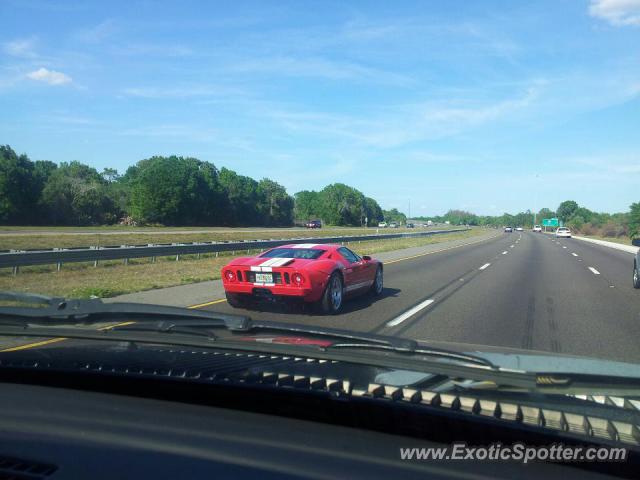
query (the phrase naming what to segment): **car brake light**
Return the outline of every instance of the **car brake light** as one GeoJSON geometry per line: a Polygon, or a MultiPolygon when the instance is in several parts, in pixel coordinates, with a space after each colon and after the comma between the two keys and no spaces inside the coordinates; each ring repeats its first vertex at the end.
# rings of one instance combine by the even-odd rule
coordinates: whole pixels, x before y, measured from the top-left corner
{"type": "Polygon", "coordinates": [[[235,275],[233,271],[229,270],[228,269],[225,273],[225,276],[228,281],[235,281],[235,275]]]}
{"type": "Polygon", "coordinates": [[[294,273],[292,276],[292,280],[294,283],[299,285],[303,283],[303,276],[299,273],[294,273]]]}

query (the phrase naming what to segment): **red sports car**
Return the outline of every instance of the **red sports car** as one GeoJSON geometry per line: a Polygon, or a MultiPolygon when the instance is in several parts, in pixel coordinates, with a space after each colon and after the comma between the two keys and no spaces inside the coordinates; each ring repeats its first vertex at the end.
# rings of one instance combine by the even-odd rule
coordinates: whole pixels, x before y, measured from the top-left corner
{"type": "Polygon", "coordinates": [[[383,292],[383,263],[368,256],[361,257],[342,245],[312,244],[290,244],[270,249],[255,257],[246,257],[236,258],[223,268],[221,272],[227,300],[232,307],[246,307],[257,300],[295,299],[318,306],[323,313],[336,314],[341,310],[344,297],[371,292],[375,297],[383,292]]]}

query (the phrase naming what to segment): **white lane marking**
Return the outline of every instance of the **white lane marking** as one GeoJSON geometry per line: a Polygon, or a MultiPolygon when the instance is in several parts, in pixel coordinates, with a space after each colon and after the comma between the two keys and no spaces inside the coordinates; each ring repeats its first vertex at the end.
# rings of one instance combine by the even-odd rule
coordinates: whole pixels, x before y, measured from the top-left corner
{"type": "Polygon", "coordinates": [[[485,264],[479,268],[479,270],[483,270],[487,268],[489,265],[490,267],[490,263],[487,263],[485,264]]]}
{"type": "Polygon", "coordinates": [[[561,248],[565,249],[568,247],[564,246],[561,248]]]}
{"type": "Polygon", "coordinates": [[[588,267],[591,272],[596,275],[600,275],[600,272],[594,268],[592,267],[588,267]]]}
{"type": "Polygon", "coordinates": [[[389,327],[397,326],[398,325],[414,315],[421,310],[432,304],[436,300],[429,299],[422,302],[394,319],[385,324],[389,327]]]}
{"type": "Polygon", "coordinates": [[[578,254],[577,254],[573,252],[571,253],[574,257],[578,257],[578,254]]]}
{"type": "Polygon", "coordinates": [[[504,255],[508,254],[508,251],[503,251],[502,254],[504,255]]]}
{"type": "Polygon", "coordinates": [[[510,248],[514,248],[514,245],[511,245],[510,248]]]}

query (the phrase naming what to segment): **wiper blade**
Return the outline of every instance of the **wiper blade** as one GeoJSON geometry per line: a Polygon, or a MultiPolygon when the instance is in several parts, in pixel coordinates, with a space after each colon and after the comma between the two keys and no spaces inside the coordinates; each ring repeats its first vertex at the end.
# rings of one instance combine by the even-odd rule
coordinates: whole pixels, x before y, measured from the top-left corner
{"type": "Polygon", "coordinates": [[[273,331],[339,338],[352,341],[356,340],[372,344],[385,345],[399,349],[414,350],[418,343],[412,340],[312,326],[307,326],[281,322],[254,320],[247,316],[223,314],[211,311],[147,304],[125,303],[105,303],[98,299],[83,299],[77,300],[53,299],[46,308],[0,307],[0,324],[29,327],[29,325],[48,326],[68,326],[72,323],[86,325],[98,324],[107,320],[123,319],[130,321],[138,320],[146,322],[112,327],[105,331],[143,330],[161,332],[169,325],[165,323],[150,324],[146,321],[174,322],[176,326],[168,329],[175,332],[177,327],[198,330],[214,328],[224,328],[233,332],[273,331]]]}
{"type": "MultiPolygon", "coordinates": [[[[159,333],[177,333],[215,338],[209,329],[222,328],[236,333],[269,332],[309,335],[338,339],[346,343],[334,343],[328,348],[357,349],[378,349],[411,355],[422,355],[475,364],[495,368],[494,364],[479,356],[438,348],[423,348],[414,340],[315,326],[311,326],[280,322],[253,320],[247,316],[223,314],[205,310],[199,310],[157,305],[129,303],[105,303],[98,299],[68,300],[50,297],[39,297],[45,300],[46,306],[42,308],[10,307],[0,307],[0,324],[29,328],[31,326],[62,327],[72,324],[93,325],[109,320],[127,320],[127,324],[110,327],[101,332],[145,331],[159,333]]],[[[19,298],[24,299],[23,294],[15,294],[12,299],[19,298]]]]}
{"type": "Polygon", "coordinates": [[[324,348],[329,349],[341,348],[342,349],[377,349],[414,355],[422,355],[458,361],[480,365],[492,368],[497,368],[492,362],[482,357],[471,354],[462,353],[451,350],[436,348],[400,348],[388,345],[374,345],[358,343],[333,344],[324,348]]]}
{"type": "MultiPolygon", "coordinates": [[[[128,320],[171,320],[178,321],[182,319],[203,320],[214,322],[216,326],[225,327],[233,330],[238,329],[245,329],[250,321],[248,316],[222,314],[210,311],[158,305],[130,303],[105,303],[98,299],[68,299],[49,297],[39,297],[45,300],[46,306],[42,308],[18,307],[14,306],[0,307],[0,323],[15,325],[66,326],[71,323],[89,325],[95,324],[109,320],[124,318],[128,320]]],[[[2,298],[24,301],[27,297],[22,294],[15,295],[4,291],[2,298]]]]}

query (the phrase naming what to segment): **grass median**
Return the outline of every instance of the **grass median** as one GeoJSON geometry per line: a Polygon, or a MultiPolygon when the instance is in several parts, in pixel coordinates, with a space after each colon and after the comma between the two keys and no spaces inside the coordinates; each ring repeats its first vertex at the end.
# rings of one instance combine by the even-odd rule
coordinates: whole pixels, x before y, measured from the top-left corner
{"type": "MultiPolygon", "coordinates": [[[[0,269],[0,289],[69,297],[87,298],[92,296],[101,297],[113,297],[121,294],[219,279],[221,267],[233,258],[231,254],[203,254],[199,259],[194,255],[181,256],[179,262],[173,257],[158,258],[154,264],[148,259],[129,260],[127,266],[121,261],[102,262],[95,268],[92,263],[65,264],[60,271],[56,271],[55,266],[45,266],[23,267],[15,277],[9,269],[0,269]]],[[[406,238],[345,243],[356,252],[363,255],[439,243],[478,236],[487,231],[478,228],[461,232],[414,238],[406,238]]],[[[255,255],[259,251],[249,251],[248,255],[255,255]]],[[[236,252],[236,256],[248,254],[244,252],[236,252]]]]}
{"type": "Polygon", "coordinates": [[[321,229],[285,228],[237,228],[233,229],[217,227],[205,228],[167,228],[153,227],[121,229],[99,228],[83,228],[60,227],[56,228],[32,227],[4,227],[0,232],[0,250],[16,249],[14,250],[102,246],[139,245],[166,243],[214,242],[241,240],[258,240],[323,237],[330,236],[347,236],[413,232],[425,230],[451,229],[447,225],[417,229],[390,229],[335,227],[328,227],[321,229]]]}

